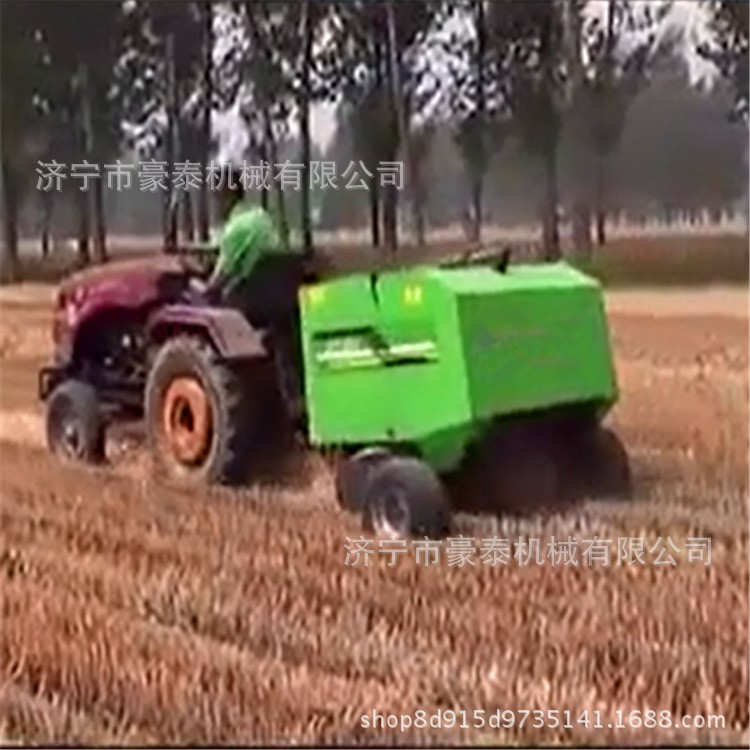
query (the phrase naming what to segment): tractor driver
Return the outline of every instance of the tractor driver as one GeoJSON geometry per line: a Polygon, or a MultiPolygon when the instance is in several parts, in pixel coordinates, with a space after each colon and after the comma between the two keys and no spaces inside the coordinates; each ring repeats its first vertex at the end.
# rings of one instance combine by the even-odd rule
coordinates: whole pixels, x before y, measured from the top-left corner
{"type": "Polygon", "coordinates": [[[292,253],[287,243],[282,241],[276,223],[270,213],[262,207],[245,200],[244,190],[236,171],[231,171],[226,184],[220,195],[222,213],[225,218],[218,240],[218,256],[208,282],[198,290],[210,300],[227,300],[249,279],[261,258],[270,254],[292,253]]]}

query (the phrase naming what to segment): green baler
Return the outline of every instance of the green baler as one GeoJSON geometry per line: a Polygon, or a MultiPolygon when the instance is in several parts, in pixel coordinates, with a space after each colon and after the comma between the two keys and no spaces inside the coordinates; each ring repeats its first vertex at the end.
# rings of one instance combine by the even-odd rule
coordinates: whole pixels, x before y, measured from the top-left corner
{"type": "Polygon", "coordinates": [[[357,275],[306,288],[302,294],[302,335],[311,441],[319,445],[361,445],[391,443],[412,445],[439,471],[450,470],[460,462],[468,445],[497,417],[575,404],[605,409],[616,400],[616,386],[601,291],[597,282],[563,263],[549,266],[515,266],[502,274],[489,267],[450,269],[427,267],[370,276],[357,275]]]}
{"type": "MultiPolygon", "coordinates": [[[[374,464],[383,462],[385,445],[427,463],[438,474],[453,472],[461,466],[470,450],[506,418],[566,413],[596,424],[618,397],[601,287],[596,281],[565,263],[541,265],[517,265],[502,271],[490,266],[454,268],[420,267],[377,274],[354,275],[306,287],[301,292],[301,326],[309,436],[313,445],[365,448],[354,456],[353,466],[367,466],[367,472],[352,469],[341,484],[343,494],[362,494],[374,464]]],[[[368,504],[361,497],[344,500],[348,505],[360,508],[368,504]]]]}

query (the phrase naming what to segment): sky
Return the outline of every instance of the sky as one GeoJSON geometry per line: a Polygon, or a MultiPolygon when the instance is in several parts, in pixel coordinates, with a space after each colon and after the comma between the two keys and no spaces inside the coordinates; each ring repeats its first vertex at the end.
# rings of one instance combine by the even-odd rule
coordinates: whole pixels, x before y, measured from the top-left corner
{"type": "MultiPolygon", "coordinates": [[[[709,12],[704,2],[697,0],[674,0],[660,27],[660,38],[668,34],[675,34],[676,48],[687,64],[691,82],[695,85],[710,86],[716,78],[716,72],[712,65],[697,53],[697,46],[710,39],[709,12]]],[[[246,128],[239,113],[238,101],[234,106],[223,112],[213,112],[212,125],[219,147],[216,159],[221,162],[237,161],[241,162],[248,142],[246,128]]],[[[328,149],[336,130],[335,105],[318,104],[311,109],[311,129],[314,142],[323,150],[328,149]]],[[[590,0],[585,11],[592,16],[606,13],[606,0],[590,0]]],[[[654,6],[654,0],[635,0],[635,12],[649,5],[654,6]]],[[[437,59],[435,67],[438,71],[443,68],[443,63],[437,59]]],[[[223,34],[218,36],[218,44],[226,44],[220,40],[228,38],[223,34]]]]}

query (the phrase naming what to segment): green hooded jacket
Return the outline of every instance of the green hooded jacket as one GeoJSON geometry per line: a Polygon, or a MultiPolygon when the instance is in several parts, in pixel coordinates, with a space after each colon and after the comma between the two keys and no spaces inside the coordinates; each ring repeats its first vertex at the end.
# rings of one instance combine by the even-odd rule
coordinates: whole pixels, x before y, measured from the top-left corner
{"type": "Polygon", "coordinates": [[[282,241],[275,223],[270,213],[259,206],[241,202],[236,205],[229,214],[219,239],[219,254],[213,276],[221,275],[236,281],[244,281],[249,277],[261,257],[267,254],[293,252],[282,241]]]}

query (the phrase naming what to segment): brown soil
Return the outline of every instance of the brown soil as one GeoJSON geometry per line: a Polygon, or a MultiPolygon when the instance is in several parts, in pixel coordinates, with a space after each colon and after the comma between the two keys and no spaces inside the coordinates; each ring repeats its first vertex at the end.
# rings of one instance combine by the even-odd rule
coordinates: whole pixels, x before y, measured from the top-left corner
{"type": "Polygon", "coordinates": [[[502,520],[459,516],[458,531],[481,537],[647,537],[651,543],[668,536],[682,549],[687,536],[712,536],[712,566],[689,563],[679,554],[678,566],[531,566],[423,567],[411,555],[392,568],[377,554],[368,568],[344,565],[346,538],[362,534],[355,520],[338,510],[324,463],[313,456],[295,456],[292,471],[246,491],[187,491],[152,480],[145,456],[136,448],[114,450],[113,466],[96,470],[60,464],[46,454],[35,392],[36,370],[48,356],[49,286],[5,290],[0,297],[0,535],[0,740],[31,743],[282,743],[619,744],[748,743],[748,328],[746,292],[732,291],[734,305],[703,291],[642,296],[614,293],[609,300],[622,397],[610,419],[633,454],[637,493],[628,504],[592,499],[554,515],[502,520]],[[440,709],[571,709],[574,719],[585,709],[600,709],[605,722],[617,710],[669,709],[675,714],[724,714],[726,730],[604,729],[470,729],[376,730],[360,728],[360,715],[375,709],[382,714],[440,709]]]}

